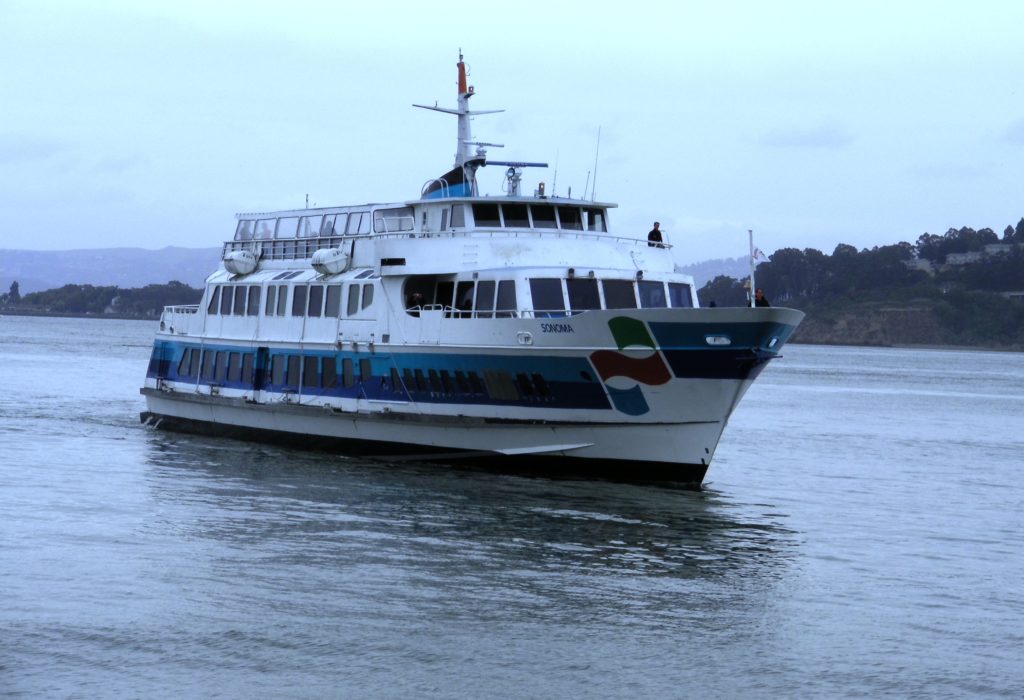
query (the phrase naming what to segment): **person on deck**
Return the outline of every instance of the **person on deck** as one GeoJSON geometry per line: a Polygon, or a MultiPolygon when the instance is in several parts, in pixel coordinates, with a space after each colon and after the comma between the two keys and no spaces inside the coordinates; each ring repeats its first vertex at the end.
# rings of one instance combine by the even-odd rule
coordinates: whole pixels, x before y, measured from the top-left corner
{"type": "Polygon", "coordinates": [[[763,289],[758,288],[755,293],[755,307],[770,307],[771,305],[766,297],[765,297],[763,289]]]}
{"type": "Polygon", "coordinates": [[[660,223],[656,221],[648,235],[649,247],[661,247],[663,242],[663,237],[662,232],[660,229],[660,223]]]}

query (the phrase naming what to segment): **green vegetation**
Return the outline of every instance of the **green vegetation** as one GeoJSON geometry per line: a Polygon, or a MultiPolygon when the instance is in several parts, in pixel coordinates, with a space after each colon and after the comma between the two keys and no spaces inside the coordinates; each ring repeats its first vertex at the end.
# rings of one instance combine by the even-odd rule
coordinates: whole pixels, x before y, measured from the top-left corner
{"type": "Polygon", "coordinates": [[[198,303],[202,296],[202,290],[192,288],[178,281],[173,281],[167,284],[153,284],[133,289],[121,289],[115,286],[71,285],[21,296],[18,292],[18,282],[12,284],[10,293],[0,296],[0,308],[7,312],[30,314],[34,313],[60,315],[104,315],[133,318],[158,318],[164,306],[194,304],[198,303]]]}
{"type": "MultiPolygon", "coordinates": [[[[924,233],[914,245],[906,242],[860,251],[841,243],[830,256],[816,250],[780,249],[756,269],[756,282],[774,304],[805,310],[809,315],[794,337],[795,342],[884,345],[909,344],[973,346],[1024,350],[1024,302],[1005,293],[1024,293],[1024,217],[1015,227],[1007,226],[1001,239],[990,229],[949,229],[943,237],[924,233]],[[973,254],[970,260],[957,259],[956,254],[973,254]]],[[[718,306],[745,306],[747,295],[743,282],[720,275],[698,291],[702,306],[714,300],[718,306]]]]}

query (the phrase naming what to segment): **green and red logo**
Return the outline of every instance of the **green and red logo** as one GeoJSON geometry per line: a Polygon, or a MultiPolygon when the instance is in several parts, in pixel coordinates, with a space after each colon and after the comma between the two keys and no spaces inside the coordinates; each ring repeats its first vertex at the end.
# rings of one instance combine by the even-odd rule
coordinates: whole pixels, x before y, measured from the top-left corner
{"type": "Polygon", "coordinates": [[[642,415],[650,411],[640,384],[653,386],[665,384],[673,377],[644,322],[626,317],[614,317],[608,324],[619,351],[599,350],[592,353],[590,359],[598,375],[602,380],[615,408],[628,415],[642,415]],[[625,377],[639,383],[627,389],[616,388],[608,385],[608,381],[616,377],[625,377]],[[633,357],[620,352],[631,347],[642,347],[651,349],[651,354],[645,357],[633,357]]]}

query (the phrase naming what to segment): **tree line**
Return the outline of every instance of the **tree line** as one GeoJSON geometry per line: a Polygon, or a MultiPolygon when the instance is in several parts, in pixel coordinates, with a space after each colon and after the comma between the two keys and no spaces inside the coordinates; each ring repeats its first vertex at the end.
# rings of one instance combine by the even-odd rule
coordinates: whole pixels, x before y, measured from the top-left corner
{"type": "MultiPolygon", "coordinates": [[[[1024,304],[1001,293],[1024,291],[1024,217],[1015,227],[1007,226],[1001,239],[991,229],[951,228],[942,236],[923,233],[914,245],[906,242],[860,250],[840,243],[830,255],[815,249],[782,248],[756,267],[755,284],[764,289],[772,304],[797,308],[829,320],[844,314],[861,313],[884,306],[901,305],[932,314],[950,344],[1002,346],[1024,346],[1024,304]],[[944,265],[949,254],[982,251],[992,243],[1014,244],[968,264],[944,265]],[[929,261],[933,266],[931,273],[907,264],[915,259],[929,261]]],[[[697,292],[702,306],[744,306],[748,304],[747,282],[719,275],[697,292]]]]}
{"type": "Polygon", "coordinates": [[[112,315],[142,318],[158,318],[164,306],[194,304],[200,301],[203,290],[190,287],[178,281],[172,281],[166,284],[151,284],[141,288],[122,289],[116,286],[68,285],[58,288],[21,295],[17,281],[15,281],[7,294],[0,296],[0,306],[16,311],[76,315],[112,315]]]}

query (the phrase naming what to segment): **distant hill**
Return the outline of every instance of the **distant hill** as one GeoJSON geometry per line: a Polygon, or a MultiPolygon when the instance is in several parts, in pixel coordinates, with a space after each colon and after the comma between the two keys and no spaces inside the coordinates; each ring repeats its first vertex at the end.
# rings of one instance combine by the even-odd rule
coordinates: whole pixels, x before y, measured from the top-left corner
{"type": "Polygon", "coordinates": [[[135,288],[177,280],[192,287],[202,287],[207,276],[217,268],[221,254],[221,248],[195,248],[168,247],[158,250],[131,248],[88,249],[57,251],[40,251],[0,249],[0,290],[7,291],[13,281],[18,281],[22,294],[52,289],[71,284],[135,288]]]}
{"type": "Polygon", "coordinates": [[[747,257],[743,256],[735,258],[715,259],[678,267],[677,269],[694,277],[694,281],[697,289],[704,287],[710,281],[721,275],[739,279],[749,276],[749,263],[747,257]]]}

